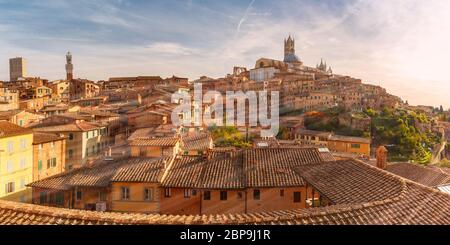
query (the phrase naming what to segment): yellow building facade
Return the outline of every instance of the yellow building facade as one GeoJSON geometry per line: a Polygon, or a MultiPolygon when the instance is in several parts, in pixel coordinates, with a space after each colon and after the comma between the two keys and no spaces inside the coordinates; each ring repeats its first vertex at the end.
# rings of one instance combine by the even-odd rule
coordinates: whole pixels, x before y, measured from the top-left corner
{"type": "Polygon", "coordinates": [[[0,199],[19,202],[31,202],[31,188],[27,188],[26,185],[32,182],[33,178],[32,173],[33,153],[32,148],[33,138],[33,134],[31,130],[16,125],[8,122],[0,122],[0,199]]]}

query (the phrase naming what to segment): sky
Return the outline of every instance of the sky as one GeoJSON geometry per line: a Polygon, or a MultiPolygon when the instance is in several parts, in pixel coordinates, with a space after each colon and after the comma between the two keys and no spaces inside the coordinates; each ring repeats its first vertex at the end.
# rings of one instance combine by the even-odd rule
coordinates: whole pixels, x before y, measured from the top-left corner
{"type": "Polygon", "coordinates": [[[364,82],[385,87],[390,93],[400,96],[411,104],[440,105],[450,109],[450,80],[448,73],[450,66],[450,0],[376,0],[182,0],[14,0],[0,0],[0,80],[9,80],[9,58],[18,56],[28,59],[28,75],[54,80],[65,77],[65,53],[72,51],[75,77],[101,81],[116,76],[158,75],[165,77],[173,75],[187,77],[193,80],[203,75],[218,78],[232,72],[233,66],[254,67],[256,60],[262,57],[278,59],[283,59],[283,40],[290,34],[296,39],[296,53],[306,65],[315,66],[323,57],[336,73],[361,78],[364,82]]]}

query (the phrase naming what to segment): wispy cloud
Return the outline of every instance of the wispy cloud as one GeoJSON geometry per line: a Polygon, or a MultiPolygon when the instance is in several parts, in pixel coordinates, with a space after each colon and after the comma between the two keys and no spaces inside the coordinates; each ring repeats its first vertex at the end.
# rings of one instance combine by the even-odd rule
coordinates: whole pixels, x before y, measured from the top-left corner
{"type": "Polygon", "coordinates": [[[244,14],[244,15],[239,22],[237,28],[236,33],[237,31],[237,35],[239,34],[242,24],[246,21],[250,11],[252,7],[256,0],[252,0],[248,6],[244,14]]]}
{"type": "Polygon", "coordinates": [[[158,54],[175,56],[180,55],[184,56],[187,55],[194,55],[196,52],[196,50],[182,45],[177,43],[165,42],[156,42],[147,46],[145,49],[151,53],[158,54]]]}
{"type": "Polygon", "coordinates": [[[416,0],[379,0],[375,1],[363,0],[336,1],[332,0],[253,1],[176,1],[172,0],[150,1],[109,1],[105,0],[13,1],[0,0],[0,79],[8,79],[8,57],[23,56],[29,59],[29,74],[54,79],[64,77],[64,55],[67,50],[74,51],[75,75],[96,80],[105,79],[111,76],[149,74],[170,75],[174,73],[194,79],[202,75],[217,77],[230,73],[233,65],[242,65],[251,68],[259,57],[282,59],[283,52],[282,41],[290,32],[296,39],[296,52],[307,65],[315,65],[323,56],[336,72],[362,78],[368,82],[381,85],[412,103],[450,106],[448,95],[450,84],[447,73],[448,59],[450,55],[450,2],[437,0],[424,1],[416,0]]]}

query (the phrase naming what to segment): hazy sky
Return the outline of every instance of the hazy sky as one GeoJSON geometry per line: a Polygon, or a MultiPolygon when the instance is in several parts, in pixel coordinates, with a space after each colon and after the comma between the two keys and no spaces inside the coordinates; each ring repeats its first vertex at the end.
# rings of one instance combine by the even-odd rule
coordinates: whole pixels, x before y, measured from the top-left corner
{"type": "Polygon", "coordinates": [[[236,65],[252,68],[259,57],[283,59],[283,39],[290,34],[296,39],[297,54],[306,65],[314,66],[323,56],[336,73],[362,78],[365,82],[380,85],[413,104],[443,105],[450,109],[450,81],[448,73],[450,69],[450,0],[360,0],[296,0],[215,0],[163,0],[159,1],[133,0],[0,0],[0,80],[8,80],[8,58],[22,56],[28,59],[29,76],[40,76],[52,80],[65,77],[65,53],[70,50],[73,54],[75,76],[95,80],[106,79],[113,76],[157,75],[168,76],[173,74],[195,79],[202,75],[221,77],[232,72],[232,67],[236,65]]]}

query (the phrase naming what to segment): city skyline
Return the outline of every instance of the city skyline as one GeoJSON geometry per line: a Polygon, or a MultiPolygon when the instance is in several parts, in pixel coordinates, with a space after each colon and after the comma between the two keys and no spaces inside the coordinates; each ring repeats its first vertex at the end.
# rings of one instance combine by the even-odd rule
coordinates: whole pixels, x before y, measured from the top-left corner
{"type": "Polygon", "coordinates": [[[447,92],[450,88],[450,83],[446,75],[446,58],[450,56],[450,31],[447,13],[450,9],[450,4],[439,1],[422,2],[416,1],[275,1],[256,0],[219,2],[213,1],[162,1],[156,2],[119,0],[115,1],[0,1],[0,41],[3,47],[0,51],[0,80],[8,80],[8,59],[20,55],[28,60],[28,72],[30,76],[38,76],[52,80],[65,78],[65,54],[70,50],[74,56],[74,77],[101,80],[116,76],[154,75],[169,76],[173,75],[186,76],[192,80],[201,76],[222,77],[231,72],[233,66],[253,67],[256,60],[261,57],[281,59],[283,54],[282,41],[289,33],[297,40],[297,54],[306,65],[315,66],[323,57],[336,73],[360,78],[369,83],[383,86],[390,92],[413,104],[423,104],[450,108],[447,92]]]}

